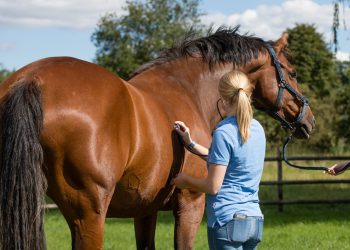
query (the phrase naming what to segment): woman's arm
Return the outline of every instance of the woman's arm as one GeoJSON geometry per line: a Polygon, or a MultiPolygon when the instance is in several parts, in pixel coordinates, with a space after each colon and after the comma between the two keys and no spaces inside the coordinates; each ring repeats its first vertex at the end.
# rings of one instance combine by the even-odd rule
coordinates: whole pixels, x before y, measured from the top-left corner
{"type": "Polygon", "coordinates": [[[333,176],[341,174],[345,172],[344,167],[350,162],[346,161],[348,162],[340,162],[335,164],[326,171],[326,173],[330,174],[331,175],[335,175],[333,176]]]}
{"type": "Polygon", "coordinates": [[[193,152],[189,151],[192,153],[199,154],[201,159],[202,159],[206,161],[208,157],[208,150],[209,152],[208,148],[205,147],[193,141],[191,142],[194,143],[194,147],[193,145],[191,149],[192,151],[193,152]]]}
{"type": "Polygon", "coordinates": [[[172,181],[172,184],[175,184],[177,187],[182,189],[185,188],[200,192],[207,193],[207,194],[216,195],[220,189],[222,185],[224,177],[226,172],[227,166],[223,165],[213,164],[209,164],[208,169],[208,174],[206,178],[202,179],[192,177],[183,173],[178,174],[172,181]]]}
{"type": "Polygon", "coordinates": [[[206,160],[207,160],[208,150],[209,149],[205,147],[192,140],[190,133],[190,129],[186,126],[184,122],[180,121],[175,121],[175,131],[181,136],[183,143],[185,143],[187,147],[189,147],[191,151],[189,152],[200,155],[201,159],[206,160]]]}

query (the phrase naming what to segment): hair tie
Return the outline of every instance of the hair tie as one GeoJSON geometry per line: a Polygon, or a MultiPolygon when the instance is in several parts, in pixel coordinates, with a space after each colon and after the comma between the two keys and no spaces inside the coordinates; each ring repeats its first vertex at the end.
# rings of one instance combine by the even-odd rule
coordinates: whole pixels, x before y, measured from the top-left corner
{"type": "Polygon", "coordinates": [[[242,90],[243,91],[245,90],[243,88],[239,88],[238,91],[238,92],[242,90]]]}

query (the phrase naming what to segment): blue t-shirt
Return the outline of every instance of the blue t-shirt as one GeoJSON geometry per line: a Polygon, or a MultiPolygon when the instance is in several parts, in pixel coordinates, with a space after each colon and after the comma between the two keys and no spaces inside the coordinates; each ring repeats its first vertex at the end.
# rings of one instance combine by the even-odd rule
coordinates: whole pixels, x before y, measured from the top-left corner
{"type": "Polygon", "coordinates": [[[207,163],[218,164],[226,166],[226,171],[222,186],[217,195],[206,195],[206,210],[208,223],[208,227],[213,227],[217,224],[221,226],[232,220],[234,214],[238,212],[250,216],[262,216],[259,204],[258,192],[264,163],[266,141],[264,131],[259,122],[253,119],[250,128],[250,136],[246,142],[242,144],[236,117],[232,115],[219,123],[214,132],[212,143],[210,147],[207,163]]]}

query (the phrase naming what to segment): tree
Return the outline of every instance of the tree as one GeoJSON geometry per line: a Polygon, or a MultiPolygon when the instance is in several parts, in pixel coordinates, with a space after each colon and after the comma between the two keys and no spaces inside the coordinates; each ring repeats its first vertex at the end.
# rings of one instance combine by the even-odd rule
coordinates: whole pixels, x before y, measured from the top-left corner
{"type": "Polygon", "coordinates": [[[0,83],[12,73],[13,72],[8,70],[4,68],[3,67],[0,63],[0,83]]]}
{"type": "Polygon", "coordinates": [[[297,24],[294,28],[286,30],[290,33],[290,43],[289,48],[292,52],[293,57],[295,62],[294,65],[298,74],[298,80],[304,93],[310,100],[310,105],[316,118],[317,124],[316,129],[310,139],[309,145],[315,150],[328,152],[336,147],[337,138],[336,127],[337,113],[335,109],[335,104],[337,96],[337,89],[339,88],[340,80],[336,70],[336,65],[332,53],[326,44],[322,35],[318,33],[313,25],[297,24]]]}
{"type": "MultiPolygon", "coordinates": [[[[345,145],[349,145],[350,141],[350,125],[349,127],[350,121],[350,61],[346,62],[337,62],[338,67],[338,71],[341,77],[341,85],[337,93],[338,96],[336,104],[336,108],[338,115],[337,123],[337,127],[338,137],[344,141],[345,145]]],[[[343,146],[348,150],[350,146],[343,146]]]]}
{"type": "Polygon", "coordinates": [[[283,145],[284,140],[289,133],[289,130],[286,130],[282,129],[280,123],[272,118],[267,116],[267,114],[261,111],[255,110],[254,113],[254,118],[255,118],[260,122],[264,129],[267,143],[266,145],[267,149],[267,153],[268,155],[272,154],[274,157],[276,154],[276,149],[281,149],[282,143],[283,145]]]}
{"type": "Polygon", "coordinates": [[[172,46],[174,42],[185,34],[187,30],[191,27],[195,29],[202,30],[199,17],[201,16],[198,10],[199,0],[151,0],[147,1],[133,0],[128,0],[124,9],[127,13],[119,18],[115,13],[106,15],[100,19],[98,26],[92,36],[92,39],[97,48],[96,58],[95,62],[125,78],[138,67],[154,58],[161,49],[172,46]]]}

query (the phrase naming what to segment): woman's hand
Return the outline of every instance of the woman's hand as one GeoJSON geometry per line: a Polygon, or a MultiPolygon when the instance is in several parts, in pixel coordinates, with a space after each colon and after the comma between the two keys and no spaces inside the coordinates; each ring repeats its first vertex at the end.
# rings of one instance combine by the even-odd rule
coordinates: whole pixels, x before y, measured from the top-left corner
{"type": "Polygon", "coordinates": [[[181,136],[184,142],[188,145],[192,142],[192,140],[190,134],[190,130],[186,125],[184,122],[180,121],[175,121],[174,124],[175,131],[181,136]]]}
{"type": "Polygon", "coordinates": [[[189,188],[188,182],[187,179],[187,175],[182,173],[179,173],[176,177],[172,179],[171,184],[176,185],[176,187],[181,189],[188,188],[189,188]]]}
{"type": "Polygon", "coordinates": [[[349,162],[340,162],[335,164],[326,171],[326,173],[334,176],[337,175],[344,173],[344,168],[347,164],[349,162]]]}

